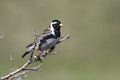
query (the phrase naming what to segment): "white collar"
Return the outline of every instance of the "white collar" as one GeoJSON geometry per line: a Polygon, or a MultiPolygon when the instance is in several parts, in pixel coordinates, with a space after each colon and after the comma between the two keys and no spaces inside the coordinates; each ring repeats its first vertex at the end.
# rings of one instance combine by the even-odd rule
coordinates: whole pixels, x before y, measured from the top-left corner
{"type": "Polygon", "coordinates": [[[53,35],[55,35],[55,31],[54,33],[55,30],[52,25],[52,22],[50,28],[50,29],[53,35]]]}

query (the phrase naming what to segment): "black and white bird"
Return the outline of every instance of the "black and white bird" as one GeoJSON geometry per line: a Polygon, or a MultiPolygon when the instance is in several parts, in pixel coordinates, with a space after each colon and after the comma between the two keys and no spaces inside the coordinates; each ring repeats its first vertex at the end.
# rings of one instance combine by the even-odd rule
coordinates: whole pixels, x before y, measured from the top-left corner
{"type": "Polygon", "coordinates": [[[43,51],[48,50],[50,54],[54,49],[55,47],[58,42],[61,35],[61,31],[60,30],[63,25],[59,20],[56,19],[52,21],[48,27],[48,28],[45,29],[39,37],[36,37],[34,41],[26,47],[26,51],[22,56],[23,59],[27,54],[29,54],[30,52],[31,56],[30,58],[32,58],[32,56],[35,50],[39,51],[43,51]]]}

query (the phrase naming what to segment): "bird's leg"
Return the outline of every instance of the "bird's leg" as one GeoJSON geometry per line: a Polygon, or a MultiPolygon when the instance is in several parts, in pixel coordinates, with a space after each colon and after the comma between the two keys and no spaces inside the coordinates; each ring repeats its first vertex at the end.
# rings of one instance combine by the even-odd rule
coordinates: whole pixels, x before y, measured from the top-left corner
{"type": "Polygon", "coordinates": [[[43,51],[42,52],[40,55],[45,58],[46,58],[47,55],[49,55],[53,54],[53,52],[55,48],[55,46],[51,47],[50,49],[43,51]]]}
{"type": "Polygon", "coordinates": [[[41,55],[43,52],[44,51],[38,50],[37,51],[37,55],[41,55]]]}
{"type": "Polygon", "coordinates": [[[32,52],[30,56],[31,59],[33,57],[33,53],[35,52],[32,52]]]}
{"type": "Polygon", "coordinates": [[[41,51],[43,52],[39,55],[42,57],[46,58],[48,51],[46,50],[47,51],[41,51]]]}
{"type": "Polygon", "coordinates": [[[40,55],[44,52],[39,50],[38,49],[37,54],[37,55],[33,57],[37,59],[42,63],[43,61],[42,60],[42,56],[40,55]]]}
{"type": "Polygon", "coordinates": [[[32,61],[33,57],[34,50],[33,52],[32,50],[29,60],[32,61]]]}
{"type": "Polygon", "coordinates": [[[49,49],[45,51],[42,51],[44,52],[40,55],[45,58],[46,58],[47,55],[52,55],[57,53],[59,52],[54,52],[55,46],[54,46],[49,49]]]}
{"type": "Polygon", "coordinates": [[[48,55],[52,53],[54,51],[55,47],[56,46],[54,46],[50,48],[48,54],[48,55]]]}

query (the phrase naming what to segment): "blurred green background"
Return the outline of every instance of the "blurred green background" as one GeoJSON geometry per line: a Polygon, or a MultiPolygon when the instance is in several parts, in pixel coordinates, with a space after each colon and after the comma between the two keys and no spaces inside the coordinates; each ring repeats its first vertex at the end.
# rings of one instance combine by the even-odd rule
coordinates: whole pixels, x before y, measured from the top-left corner
{"type": "MultiPolygon", "coordinates": [[[[25,79],[26,80],[120,80],[120,0],[0,0],[0,35],[6,36],[2,39],[0,39],[0,76],[3,76],[9,72],[10,67],[10,63],[9,58],[10,54],[13,54],[14,62],[13,61],[14,69],[18,68],[23,65],[28,58],[29,57],[28,55],[25,59],[21,59],[21,55],[24,53],[26,45],[27,45],[34,40],[33,32],[33,28],[37,29],[38,32],[40,32],[48,26],[52,19],[57,19],[61,20],[64,25],[64,27],[62,27],[62,35],[65,35],[69,33],[71,34],[71,38],[63,43],[57,46],[56,50],[60,50],[60,54],[53,56],[49,56],[45,59],[44,60],[44,64],[42,67],[42,72],[33,72],[29,74],[28,75],[25,79]]],[[[35,64],[36,65],[40,63],[35,64]]]]}

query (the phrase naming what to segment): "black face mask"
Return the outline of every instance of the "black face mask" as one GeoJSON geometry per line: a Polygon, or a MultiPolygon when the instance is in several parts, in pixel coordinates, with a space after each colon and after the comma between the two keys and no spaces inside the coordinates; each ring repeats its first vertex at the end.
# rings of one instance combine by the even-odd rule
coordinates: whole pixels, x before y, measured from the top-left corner
{"type": "Polygon", "coordinates": [[[56,30],[55,29],[55,33],[56,35],[54,36],[59,37],[60,37],[61,33],[60,31],[56,30]]]}
{"type": "Polygon", "coordinates": [[[59,24],[53,24],[53,28],[58,31],[60,31],[60,27],[59,24]]]}

